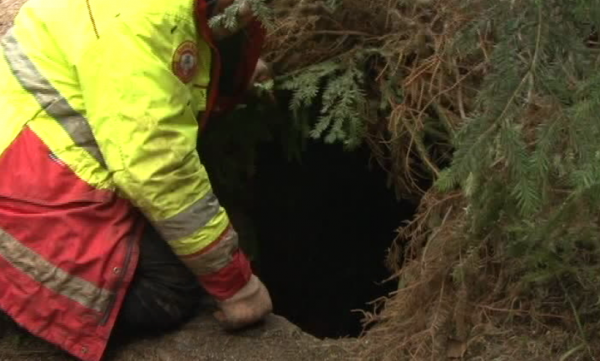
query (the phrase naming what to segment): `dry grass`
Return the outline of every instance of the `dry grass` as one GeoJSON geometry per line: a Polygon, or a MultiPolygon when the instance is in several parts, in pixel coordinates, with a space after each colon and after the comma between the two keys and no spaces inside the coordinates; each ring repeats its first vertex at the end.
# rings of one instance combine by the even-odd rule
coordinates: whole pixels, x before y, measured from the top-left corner
{"type": "Polygon", "coordinates": [[[390,279],[399,283],[398,291],[373,302],[373,312],[364,312],[363,323],[370,328],[362,337],[368,346],[359,350],[360,360],[370,361],[462,359],[467,360],[558,360],[565,355],[565,360],[594,360],[593,355],[600,354],[598,345],[588,345],[579,332],[577,321],[560,288],[544,290],[543,297],[524,288],[519,279],[520,264],[501,252],[503,239],[488,238],[475,243],[465,236],[465,202],[460,193],[441,196],[429,192],[422,203],[420,212],[414,221],[402,229],[388,257],[389,267],[395,272],[390,279]],[[410,241],[405,249],[401,248],[406,240],[410,241]]]}
{"type": "Polygon", "coordinates": [[[366,90],[372,99],[381,99],[391,109],[385,113],[372,109],[365,113],[370,125],[368,141],[380,165],[389,171],[390,183],[395,185],[399,194],[406,196],[426,193],[419,180],[435,177],[439,174],[440,164],[447,161],[450,148],[448,139],[437,139],[426,145],[420,135],[432,119],[439,125],[441,119],[442,131],[450,135],[457,129],[472,107],[472,102],[478,83],[485,73],[487,64],[486,54],[491,44],[482,34],[480,48],[481,56],[474,58],[452,53],[452,40],[465,24],[479,15],[476,6],[461,8],[461,0],[452,0],[441,2],[426,1],[370,0],[344,0],[339,10],[330,13],[322,1],[304,1],[292,2],[279,0],[275,2],[277,10],[277,24],[270,37],[266,56],[280,75],[299,71],[313,64],[332,59],[344,61],[363,49],[378,49],[380,54],[372,59],[367,70],[371,80],[366,90]],[[384,87],[389,87],[390,93],[381,92],[384,87]]]}
{"type": "MultiPolygon", "coordinates": [[[[452,43],[464,26],[480,15],[479,2],[454,0],[441,1],[419,0],[341,0],[342,6],[336,12],[328,12],[322,1],[277,1],[277,23],[270,39],[268,57],[279,74],[290,74],[322,61],[336,59],[343,61],[362,49],[378,49],[380,54],[369,65],[370,80],[366,90],[372,98],[386,101],[392,111],[365,113],[370,125],[368,142],[378,163],[387,170],[399,194],[423,196],[420,212],[412,223],[402,228],[387,260],[392,276],[389,282],[398,282],[398,291],[373,303],[373,312],[364,312],[364,322],[368,329],[363,337],[367,346],[360,349],[360,359],[377,361],[466,359],[479,360],[592,360],[600,351],[596,345],[589,345],[582,338],[576,317],[558,284],[536,296],[518,282],[521,265],[501,252],[504,239],[490,237],[474,242],[466,237],[466,203],[461,193],[442,196],[421,188],[420,179],[436,177],[451,148],[446,138],[426,145],[419,135],[431,121],[441,124],[446,134],[454,134],[474,107],[473,100],[490,66],[489,56],[493,43],[488,34],[478,34],[478,50],[468,55],[456,52],[452,43]],[[402,97],[380,91],[386,80],[402,97]],[[396,72],[399,76],[391,81],[387,76],[396,72]]],[[[532,123],[539,120],[539,116],[531,116],[532,123]]]]}

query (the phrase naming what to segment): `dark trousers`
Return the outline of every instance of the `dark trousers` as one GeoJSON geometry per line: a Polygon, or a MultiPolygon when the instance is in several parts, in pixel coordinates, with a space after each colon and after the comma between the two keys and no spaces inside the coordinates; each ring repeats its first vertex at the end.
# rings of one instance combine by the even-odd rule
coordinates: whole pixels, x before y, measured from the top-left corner
{"type": "MultiPolygon", "coordinates": [[[[169,246],[152,227],[147,226],[140,244],[140,257],[134,277],[125,298],[109,344],[114,347],[120,347],[139,337],[157,336],[173,330],[179,327],[203,309],[214,307],[210,298],[199,284],[198,280],[173,252],[169,246]]],[[[26,332],[15,324],[7,315],[0,311],[0,337],[17,329],[26,332]]]]}
{"type": "Polygon", "coordinates": [[[200,285],[197,278],[180,260],[173,252],[170,247],[151,226],[147,226],[140,244],[140,256],[138,266],[115,325],[114,338],[157,335],[177,328],[195,315],[206,301],[210,299],[200,285]]]}

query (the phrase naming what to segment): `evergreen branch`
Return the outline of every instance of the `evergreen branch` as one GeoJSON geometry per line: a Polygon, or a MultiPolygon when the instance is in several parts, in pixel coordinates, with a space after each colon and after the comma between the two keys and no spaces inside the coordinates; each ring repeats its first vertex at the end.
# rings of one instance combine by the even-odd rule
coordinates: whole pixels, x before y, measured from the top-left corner
{"type": "Polygon", "coordinates": [[[542,4],[538,0],[537,4],[538,10],[538,22],[536,40],[534,53],[531,66],[531,72],[534,73],[538,62],[541,47],[542,33],[543,17],[542,4]]]}
{"type": "Polygon", "coordinates": [[[233,3],[224,9],[223,13],[212,16],[209,20],[209,25],[211,28],[222,27],[228,30],[235,30],[238,26],[238,15],[242,7],[248,4],[252,12],[265,28],[269,30],[273,29],[274,24],[272,19],[273,15],[271,7],[266,4],[265,0],[234,0],[233,3]]]}
{"type": "MultiPolygon", "coordinates": [[[[464,144],[459,150],[461,154],[478,154],[476,151],[478,147],[480,147],[483,141],[487,139],[494,131],[498,126],[499,120],[503,118],[507,113],[518,95],[521,89],[524,85],[527,79],[527,76],[524,76],[517,87],[513,92],[504,108],[502,112],[490,125],[485,131],[477,136],[475,142],[465,147],[464,144]]],[[[455,167],[454,161],[452,167],[455,167]]]]}

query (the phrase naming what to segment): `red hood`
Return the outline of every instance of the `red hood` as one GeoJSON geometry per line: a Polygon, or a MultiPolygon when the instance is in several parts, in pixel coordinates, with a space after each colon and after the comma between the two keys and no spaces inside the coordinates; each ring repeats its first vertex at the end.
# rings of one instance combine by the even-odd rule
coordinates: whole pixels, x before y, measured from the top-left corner
{"type": "Polygon", "coordinates": [[[242,44],[241,55],[236,61],[238,62],[232,78],[233,83],[231,88],[234,91],[227,94],[219,94],[219,79],[221,75],[221,70],[223,62],[231,59],[222,59],[218,49],[218,45],[214,42],[209,28],[207,15],[208,7],[206,0],[197,0],[196,7],[196,20],[199,31],[213,49],[213,70],[211,76],[211,84],[209,97],[203,119],[199,122],[202,129],[205,125],[207,120],[211,114],[222,114],[233,110],[243,99],[263,48],[266,37],[266,32],[259,21],[255,20],[247,26],[247,40],[242,44]]]}

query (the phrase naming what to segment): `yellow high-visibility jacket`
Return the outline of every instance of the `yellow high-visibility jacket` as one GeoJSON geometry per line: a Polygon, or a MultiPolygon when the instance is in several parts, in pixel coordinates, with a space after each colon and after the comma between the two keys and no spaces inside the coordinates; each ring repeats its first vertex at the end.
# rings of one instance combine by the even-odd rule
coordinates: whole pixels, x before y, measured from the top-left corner
{"type": "MultiPolygon", "coordinates": [[[[13,28],[1,39],[0,80],[0,308],[30,332],[57,345],[83,360],[94,361],[101,359],[125,293],[137,264],[139,239],[145,219],[151,222],[173,249],[194,272],[205,289],[217,299],[227,299],[244,286],[251,276],[250,263],[238,248],[237,235],[217,199],[196,150],[201,121],[217,103],[232,104],[217,94],[220,59],[209,35],[205,0],[29,0],[19,12],[13,28]]],[[[259,24],[253,24],[241,58],[237,89],[242,90],[257,60],[264,35],[259,24]]]]}

